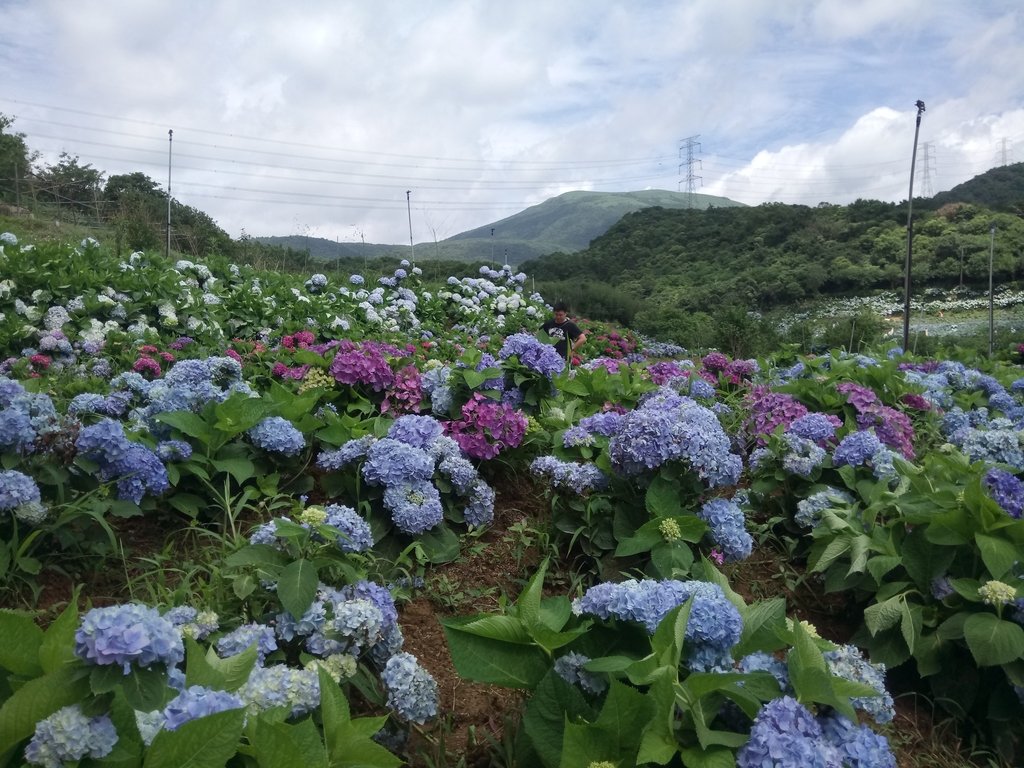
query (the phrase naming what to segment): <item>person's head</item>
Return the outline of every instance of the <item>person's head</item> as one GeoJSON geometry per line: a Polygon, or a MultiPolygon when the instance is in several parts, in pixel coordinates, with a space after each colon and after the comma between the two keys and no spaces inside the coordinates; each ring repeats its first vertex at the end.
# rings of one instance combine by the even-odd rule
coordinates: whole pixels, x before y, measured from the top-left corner
{"type": "Polygon", "coordinates": [[[558,301],[553,306],[553,317],[556,323],[561,324],[565,322],[567,318],[568,307],[566,303],[562,301],[558,301]]]}

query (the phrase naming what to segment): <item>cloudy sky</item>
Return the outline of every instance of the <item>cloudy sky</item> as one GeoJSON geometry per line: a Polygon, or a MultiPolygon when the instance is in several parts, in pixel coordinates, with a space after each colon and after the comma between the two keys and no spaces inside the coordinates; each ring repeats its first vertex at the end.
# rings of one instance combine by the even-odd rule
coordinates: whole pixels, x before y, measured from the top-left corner
{"type": "Polygon", "coordinates": [[[169,173],[174,198],[209,213],[231,236],[307,234],[349,242],[408,243],[432,241],[491,223],[565,191],[693,190],[746,202],[845,203],[861,197],[897,201],[907,199],[917,99],[924,102],[914,194],[937,193],[1003,162],[1024,161],[1024,5],[1017,0],[486,0],[291,0],[0,0],[0,109],[48,164],[64,150],[108,174],[142,171],[166,188],[169,173]]]}

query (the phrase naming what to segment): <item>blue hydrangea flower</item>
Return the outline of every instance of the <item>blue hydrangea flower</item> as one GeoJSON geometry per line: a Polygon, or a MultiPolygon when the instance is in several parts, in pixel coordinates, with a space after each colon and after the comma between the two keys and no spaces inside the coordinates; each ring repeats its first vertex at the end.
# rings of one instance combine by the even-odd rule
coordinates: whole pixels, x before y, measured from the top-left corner
{"type": "Polygon", "coordinates": [[[436,683],[430,674],[420,665],[415,657],[410,654],[402,652],[394,655],[389,659],[381,674],[381,680],[387,690],[387,704],[401,719],[415,723],[422,724],[436,716],[438,707],[438,692],[436,683]]]}
{"type": "Polygon", "coordinates": [[[247,432],[254,445],[268,452],[281,454],[285,456],[294,456],[299,454],[305,446],[305,439],[301,432],[288,420],[279,416],[272,416],[264,419],[258,424],[247,432]]]}
{"type": "Polygon", "coordinates": [[[236,692],[251,711],[258,712],[277,707],[287,707],[292,717],[298,717],[315,709],[319,706],[320,695],[318,675],[315,668],[303,669],[295,669],[280,664],[268,667],[254,666],[246,683],[236,692]]]}
{"type": "Polygon", "coordinates": [[[837,750],[843,768],[896,768],[897,763],[887,738],[872,731],[867,725],[854,723],[838,714],[826,717],[820,717],[818,721],[821,727],[824,740],[837,750]]]}
{"type": "Polygon", "coordinates": [[[30,416],[22,410],[14,408],[0,409],[0,452],[9,451],[24,454],[29,453],[33,450],[37,435],[30,416]]]}
{"type": "Polygon", "coordinates": [[[118,664],[127,675],[134,663],[143,668],[161,662],[169,668],[184,660],[184,648],[180,632],[155,609],[139,604],[130,603],[93,609],[83,616],[75,635],[75,655],[89,663],[99,665],[118,664]]]}
{"type": "Polygon", "coordinates": [[[373,547],[373,535],[369,523],[361,517],[352,508],[342,505],[332,504],[325,507],[326,517],[325,524],[337,529],[341,534],[337,540],[338,547],[344,552],[363,552],[373,547]]]}
{"type": "Polygon", "coordinates": [[[274,630],[270,627],[256,623],[250,623],[241,626],[219,639],[216,644],[216,648],[219,655],[224,658],[234,656],[243,652],[255,643],[257,650],[257,661],[260,666],[265,662],[267,656],[277,650],[278,646],[274,634],[274,630]]]}
{"type": "Polygon", "coordinates": [[[601,695],[607,688],[607,682],[600,676],[583,669],[583,665],[590,661],[590,657],[570,651],[555,660],[553,667],[556,674],[571,685],[575,685],[587,693],[594,695],[601,695]]]}
{"type": "Polygon", "coordinates": [[[421,377],[421,387],[423,391],[430,399],[431,411],[435,416],[448,416],[454,402],[454,395],[450,385],[451,375],[451,368],[447,366],[443,366],[431,369],[424,372],[421,377]]]}
{"type": "Polygon", "coordinates": [[[833,756],[823,750],[822,733],[821,727],[810,712],[792,697],[785,696],[766,703],[756,717],[748,740],[736,754],[737,768],[841,768],[833,756]]]}
{"type": "Polygon", "coordinates": [[[1009,472],[996,468],[991,468],[986,474],[984,478],[985,487],[989,490],[991,496],[1011,517],[1020,519],[1024,510],[1024,482],[1009,472]]]}
{"type": "Polygon", "coordinates": [[[845,436],[833,452],[833,462],[836,467],[847,465],[854,466],[860,466],[872,459],[882,446],[881,442],[872,430],[852,432],[845,436]]]}
{"type": "Polygon", "coordinates": [[[471,462],[463,456],[456,443],[449,438],[450,443],[460,451],[456,455],[445,455],[437,465],[438,472],[449,480],[457,493],[461,495],[468,495],[479,478],[478,472],[471,462]]]}
{"type": "Polygon", "coordinates": [[[572,602],[575,614],[588,613],[603,619],[617,618],[643,624],[649,633],[653,634],[661,620],[672,610],[692,598],[690,618],[685,633],[687,645],[688,662],[693,669],[703,671],[732,665],[730,650],[739,640],[742,630],[742,620],[738,611],[727,599],[719,586],[710,582],[666,580],[662,581],[629,579],[620,583],[602,583],[588,589],[584,596],[572,602]]]}
{"type": "Polygon", "coordinates": [[[295,619],[289,612],[285,611],[277,615],[275,622],[275,634],[287,643],[298,637],[307,637],[321,630],[326,625],[326,606],[322,600],[315,600],[299,619],[295,619]]]}
{"type": "Polygon", "coordinates": [[[320,468],[331,471],[340,470],[349,464],[366,456],[370,447],[378,439],[371,435],[362,437],[350,440],[337,449],[322,451],[317,459],[317,464],[320,468]]]}
{"type": "Polygon", "coordinates": [[[790,432],[783,436],[783,440],[786,450],[781,462],[783,469],[788,472],[806,478],[810,478],[816,468],[820,467],[826,456],[825,450],[812,440],[790,432]]]}
{"type": "Polygon", "coordinates": [[[580,420],[579,425],[592,434],[594,434],[610,437],[616,433],[621,427],[624,419],[624,414],[612,411],[593,414],[580,420]]]}
{"type": "Polygon", "coordinates": [[[119,739],[110,717],[106,715],[90,717],[84,714],[80,706],[76,704],[61,708],[36,724],[34,735],[25,749],[24,757],[27,763],[45,768],[62,768],[68,763],[77,762],[87,757],[98,759],[108,756],[119,739]]]}
{"type": "Polygon", "coordinates": [[[582,464],[561,461],[553,456],[543,456],[535,459],[530,466],[531,473],[538,477],[546,479],[551,483],[553,487],[570,491],[578,495],[584,495],[592,491],[603,490],[608,486],[608,478],[596,465],[588,463],[582,464]]]}
{"type": "Polygon", "coordinates": [[[196,685],[187,688],[167,704],[163,711],[165,729],[172,732],[182,725],[193,720],[220,712],[242,708],[246,704],[235,694],[196,685]]]}
{"type": "Polygon", "coordinates": [[[0,511],[14,511],[21,506],[41,502],[41,492],[33,479],[29,476],[16,470],[2,470],[0,474],[0,511]]]}
{"type": "Polygon", "coordinates": [[[156,454],[160,460],[166,463],[171,462],[181,462],[186,461],[192,456],[192,448],[190,444],[186,442],[178,440],[167,440],[159,443],[156,449],[156,454]]]}
{"type": "Polygon", "coordinates": [[[444,429],[441,423],[431,416],[419,415],[403,415],[392,424],[387,433],[388,438],[395,439],[421,449],[427,449],[433,441],[442,435],[444,429]]]}
{"type": "Polygon", "coordinates": [[[388,438],[384,438],[373,443],[369,448],[362,469],[363,478],[369,483],[375,485],[393,486],[401,484],[424,483],[432,478],[434,470],[434,462],[431,456],[425,451],[400,441],[388,438]]]}
{"type": "Polygon", "coordinates": [[[698,517],[708,524],[710,537],[721,550],[727,562],[734,562],[748,558],[753,548],[753,538],[745,529],[746,518],[740,506],[733,501],[719,498],[709,501],[702,506],[698,513],[698,517]]]}
{"type": "Polygon", "coordinates": [[[577,425],[566,430],[563,434],[563,447],[569,448],[574,447],[592,446],[595,442],[593,435],[587,429],[581,425],[577,425]]]}
{"type": "Polygon", "coordinates": [[[463,512],[465,522],[470,526],[478,527],[489,524],[493,519],[494,514],[495,492],[484,480],[477,478],[470,489],[468,502],[463,512]]]}
{"type": "Polygon", "coordinates": [[[833,651],[825,652],[824,657],[831,674],[844,679],[868,685],[876,691],[877,695],[851,699],[851,704],[856,708],[866,713],[878,723],[888,723],[895,717],[894,702],[885,685],[885,666],[881,664],[873,664],[865,658],[857,647],[850,645],[843,645],[833,651]]]}
{"type": "Polygon", "coordinates": [[[397,625],[398,615],[393,596],[387,588],[370,581],[361,580],[355,584],[346,586],[332,594],[329,589],[321,586],[321,590],[324,594],[324,598],[336,603],[357,598],[365,599],[371,601],[381,612],[383,619],[382,627],[384,632],[389,631],[391,627],[397,625]]]}
{"type": "Polygon", "coordinates": [[[558,353],[553,345],[545,344],[528,333],[517,333],[507,337],[498,355],[503,361],[515,355],[521,364],[531,370],[550,378],[559,373],[565,368],[565,361],[558,353]]]}
{"type": "Polygon", "coordinates": [[[410,482],[399,481],[386,487],[383,498],[384,505],[390,512],[395,525],[405,533],[417,535],[440,524],[443,519],[443,509],[439,492],[429,480],[414,480],[410,482]]]}
{"type": "Polygon", "coordinates": [[[854,503],[854,497],[844,490],[830,487],[815,493],[805,499],[798,501],[794,521],[799,525],[809,528],[815,528],[821,522],[822,512],[826,509],[836,507],[845,507],[854,503]]]}
{"type": "Polygon", "coordinates": [[[789,679],[788,666],[786,662],[774,656],[764,652],[754,652],[740,659],[737,665],[740,671],[746,673],[758,671],[770,672],[779,685],[780,690],[785,692],[789,690],[789,679]]]}
{"type": "Polygon", "coordinates": [[[372,601],[361,598],[356,598],[334,604],[334,616],[331,622],[331,629],[347,641],[345,651],[357,652],[377,643],[382,638],[383,616],[380,610],[372,601]]]}

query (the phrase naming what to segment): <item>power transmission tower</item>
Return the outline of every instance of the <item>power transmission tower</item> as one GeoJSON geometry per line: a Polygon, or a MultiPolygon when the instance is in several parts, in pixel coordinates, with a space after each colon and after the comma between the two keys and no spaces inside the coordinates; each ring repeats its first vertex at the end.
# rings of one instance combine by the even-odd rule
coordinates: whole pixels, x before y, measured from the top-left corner
{"type": "Polygon", "coordinates": [[[1012,147],[1008,146],[1010,143],[1006,137],[1001,138],[1000,164],[1005,167],[1007,164],[1012,163],[1012,147]]]}
{"type": "Polygon", "coordinates": [[[931,174],[934,169],[934,157],[931,153],[931,142],[923,142],[921,146],[922,153],[921,164],[922,197],[930,197],[934,195],[932,185],[931,174]]]}
{"type": "Polygon", "coordinates": [[[700,151],[699,135],[694,135],[681,140],[679,151],[680,160],[685,155],[685,161],[680,163],[678,171],[682,174],[683,165],[687,166],[685,178],[687,197],[687,208],[693,208],[694,201],[693,197],[696,189],[696,182],[700,181],[702,187],[702,177],[694,173],[695,167],[702,170],[702,164],[700,159],[694,158],[695,151],[700,151]]]}

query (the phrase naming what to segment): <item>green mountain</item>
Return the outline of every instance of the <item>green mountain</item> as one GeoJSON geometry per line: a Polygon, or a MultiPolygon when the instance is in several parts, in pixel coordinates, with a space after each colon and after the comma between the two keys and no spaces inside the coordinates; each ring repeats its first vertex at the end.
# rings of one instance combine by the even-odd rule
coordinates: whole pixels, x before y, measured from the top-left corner
{"type": "Polygon", "coordinates": [[[936,208],[953,203],[970,203],[985,206],[997,211],[1024,215],[1024,162],[994,168],[984,173],[954,187],[948,191],[937,193],[928,203],[930,207],[936,208]]]}
{"type": "MultiPolygon", "coordinates": [[[[506,218],[437,242],[424,242],[415,244],[415,252],[425,254],[425,258],[472,262],[485,260],[516,265],[527,260],[554,253],[572,253],[586,248],[593,239],[603,234],[626,214],[652,207],[702,210],[743,205],[724,197],[657,190],[646,190],[622,193],[576,191],[565,193],[506,218]]],[[[374,258],[380,256],[409,257],[407,246],[351,243],[342,243],[322,238],[293,235],[280,237],[255,237],[260,242],[308,252],[312,258],[331,261],[340,258],[374,258]]]]}

